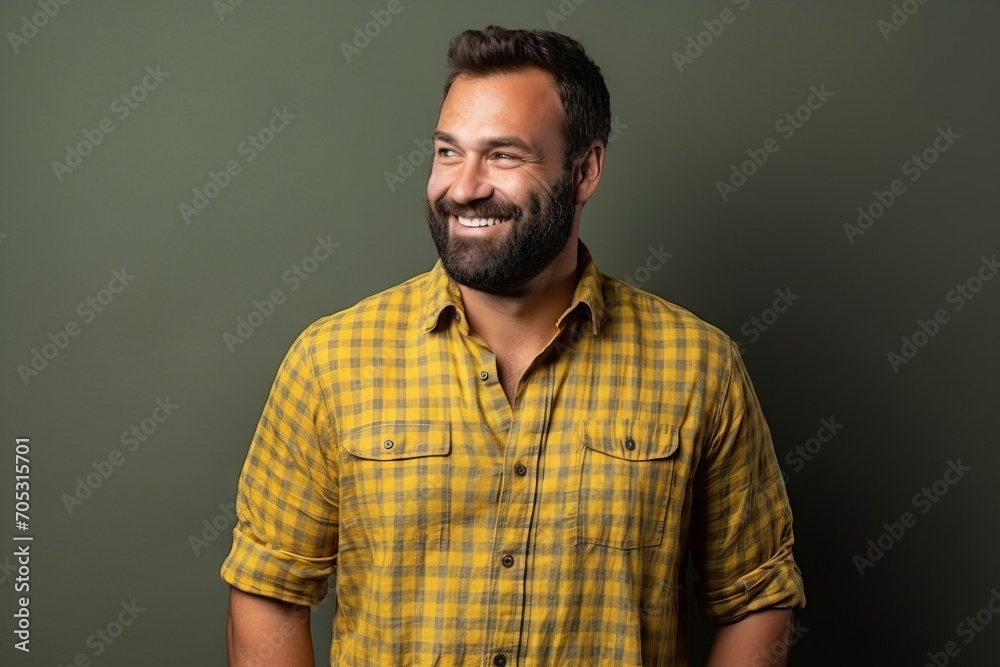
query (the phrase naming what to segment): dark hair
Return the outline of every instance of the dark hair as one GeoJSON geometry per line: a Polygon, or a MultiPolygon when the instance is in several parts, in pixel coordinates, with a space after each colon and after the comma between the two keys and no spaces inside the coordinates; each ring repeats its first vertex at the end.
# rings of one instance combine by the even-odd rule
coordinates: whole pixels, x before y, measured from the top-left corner
{"type": "Polygon", "coordinates": [[[457,76],[462,74],[483,76],[511,72],[536,66],[552,75],[564,110],[565,119],[563,136],[566,144],[564,164],[568,169],[594,140],[600,140],[606,148],[611,127],[610,96],[600,69],[586,53],[582,45],[574,39],[553,31],[534,29],[510,30],[491,24],[483,30],[466,30],[451,40],[447,54],[448,72],[444,90],[445,97],[457,76]]]}

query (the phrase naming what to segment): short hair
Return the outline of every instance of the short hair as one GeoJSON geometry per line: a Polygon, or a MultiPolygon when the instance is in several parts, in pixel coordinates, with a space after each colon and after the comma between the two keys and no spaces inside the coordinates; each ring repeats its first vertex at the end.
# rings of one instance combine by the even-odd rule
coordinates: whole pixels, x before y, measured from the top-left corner
{"type": "Polygon", "coordinates": [[[610,96],[600,69],[587,54],[578,41],[554,31],[535,29],[507,29],[491,24],[483,30],[466,30],[452,39],[447,53],[448,71],[444,91],[445,98],[458,75],[484,76],[512,72],[532,67],[540,68],[552,77],[564,111],[563,135],[566,146],[564,165],[568,169],[595,140],[600,140],[606,150],[611,126],[610,96]]]}

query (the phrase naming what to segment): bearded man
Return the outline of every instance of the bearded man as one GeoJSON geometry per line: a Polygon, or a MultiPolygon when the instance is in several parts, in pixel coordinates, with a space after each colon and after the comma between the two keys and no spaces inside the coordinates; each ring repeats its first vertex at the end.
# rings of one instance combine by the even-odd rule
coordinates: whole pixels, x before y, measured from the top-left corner
{"type": "Polygon", "coordinates": [[[541,665],[687,666],[687,566],[693,564],[698,580],[692,595],[702,615],[718,626],[708,662],[711,667],[785,664],[792,609],[805,603],[801,575],[792,555],[792,516],[767,424],[736,345],[724,332],[665,299],[602,273],[579,235],[581,211],[602,180],[611,121],[610,98],[600,70],[576,41],[553,31],[490,28],[463,32],[452,41],[426,196],[426,218],[440,258],[430,270],[310,325],[298,336],[279,368],[240,476],[233,544],[220,573],[231,586],[228,632],[230,665],[313,665],[308,607],[323,600],[334,571],[336,601],[329,665],[541,665]]]}

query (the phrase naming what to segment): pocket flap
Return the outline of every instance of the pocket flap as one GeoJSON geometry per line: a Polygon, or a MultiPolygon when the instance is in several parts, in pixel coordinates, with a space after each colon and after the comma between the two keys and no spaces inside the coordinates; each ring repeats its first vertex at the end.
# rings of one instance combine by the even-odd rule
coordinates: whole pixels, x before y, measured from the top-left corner
{"type": "Polygon", "coordinates": [[[679,438],[677,425],[627,418],[618,419],[582,420],[580,427],[580,439],[586,447],[617,458],[634,461],[652,460],[666,458],[674,454],[678,448],[679,438]]]}
{"type": "Polygon", "coordinates": [[[349,453],[364,459],[385,461],[430,456],[444,456],[450,454],[451,442],[450,422],[414,421],[381,421],[354,428],[343,436],[342,445],[349,453]]]}

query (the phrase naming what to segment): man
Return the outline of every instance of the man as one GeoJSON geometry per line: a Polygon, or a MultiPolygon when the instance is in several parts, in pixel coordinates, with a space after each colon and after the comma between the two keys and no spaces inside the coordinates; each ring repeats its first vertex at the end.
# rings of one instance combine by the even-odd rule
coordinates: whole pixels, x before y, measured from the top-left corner
{"type": "Polygon", "coordinates": [[[793,607],[805,605],[801,576],[792,556],[792,518],[768,429],[735,343],[724,333],[674,304],[603,274],[578,235],[581,212],[601,181],[610,126],[610,99],[599,69],[575,41],[553,32],[488,28],[455,37],[448,52],[450,70],[434,140],[435,156],[427,186],[426,216],[440,259],[431,270],[314,323],[298,337],[280,366],[240,478],[233,547],[221,572],[232,586],[228,631],[230,665],[312,665],[308,606],[322,600],[336,565],[336,602],[330,665],[686,665],[687,594],[683,587],[689,559],[699,576],[694,596],[704,617],[719,625],[708,662],[712,666],[783,664],[793,607]]]}

